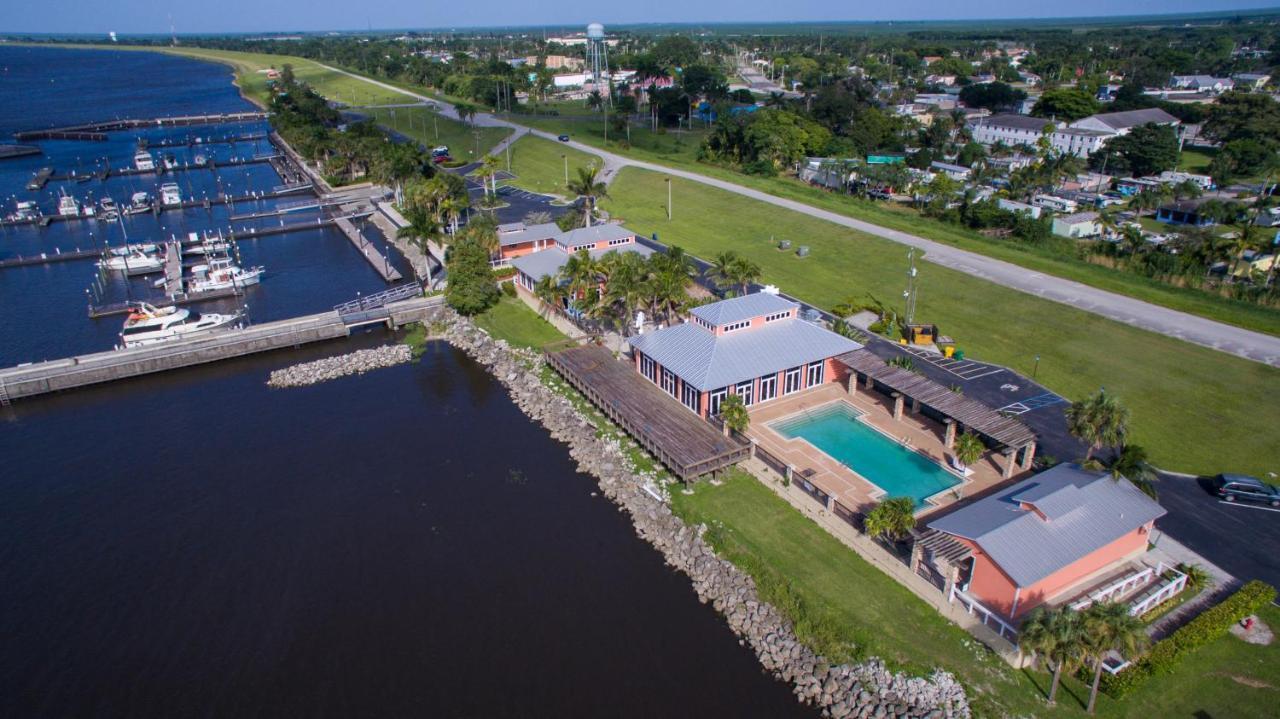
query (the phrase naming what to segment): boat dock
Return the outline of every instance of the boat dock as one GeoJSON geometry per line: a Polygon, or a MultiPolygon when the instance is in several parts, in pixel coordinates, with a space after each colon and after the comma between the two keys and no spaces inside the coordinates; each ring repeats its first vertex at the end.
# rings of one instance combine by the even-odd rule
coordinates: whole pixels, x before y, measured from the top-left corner
{"type": "Polygon", "coordinates": [[[112,176],[122,177],[153,174],[160,175],[189,171],[210,170],[233,168],[256,164],[271,163],[280,156],[274,154],[247,158],[233,158],[220,164],[210,161],[204,165],[189,163],[166,168],[161,164],[152,169],[122,168],[117,169],[103,168],[90,173],[71,173],[63,175],[51,174],[45,177],[45,181],[74,181],[82,179],[95,179],[104,180],[112,176]]]}
{"type": "Polygon", "coordinates": [[[0,159],[6,159],[25,156],[42,154],[42,150],[39,147],[30,145],[4,144],[0,144],[0,159]]]}
{"type": "Polygon", "coordinates": [[[185,139],[173,138],[165,139],[155,142],[147,142],[147,149],[173,147],[196,147],[204,145],[221,144],[237,144],[243,142],[253,142],[269,138],[266,133],[227,136],[212,138],[201,138],[189,136],[185,139]]]}
{"type": "Polygon", "coordinates": [[[90,354],[9,368],[0,371],[0,404],[8,405],[12,400],[290,347],[349,336],[353,328],[377,322],[393,328],[414,322],[426,322],[444,309],[443,296],[420,297],[421,288],[414,283],[361,299],[357,307],[342,304],[330,311],[236,329],[217,331],[199,337],[183,338],[155,345],[90,354]]]}
{"type": "Polygon", "coordinates": [[[34,191],[42,189],[48,182],[54,171],[52,167],[44,167],[36,172],[26,186],[26,190],[34,191]]]}
{"type": "Polygon", "coordinates": [[[238,113],[180,116],[140,119],[126,119],[95,123],[18,132],[14,134],[14,139],[21,142],[33,140],[65,139],[82,140],[106,140],[105,132],[152,127],[178,126],[257,121],[266,119],[267,112],[243,112],[238,113]]]}
{"type": "Polygon", "coordinates": [[[172,296],[182,293],[183,289],[182,267],[182,244],[176,241],[169,241],[165,246],[164,287],[165,295],[172,296]]]}
{"type": "Polygon", "coordinates": [[[385,281],[390,282],[399,281],[402,277],[401,273],[394,267],[386,256],[365,238],[349,217],[344,216],[333,219],[335,224],[360,252],[385,281]]]}
{"type": "Polygon", "coordinates": [[[141,298],[134,300],[105,304],[97,304],[89,303],[88,308],[88,318],[93,319],[126,314],[136,306],[137,302],[146,302],[155,306],[184,305],[202,302],[243,296],[244,290],[240,287],[227,288],[193,293],[179,292],[175,294],[141,298]]]}
{"type": "Polygon", "coordinates": [[[97,258],[102,256],[102,249],[83,250],[77,249],[64,252],[58,251],[25,257],[21,256],[0,260],[0,269],[38,265],[50,264],[58,262],[97,258]]]}

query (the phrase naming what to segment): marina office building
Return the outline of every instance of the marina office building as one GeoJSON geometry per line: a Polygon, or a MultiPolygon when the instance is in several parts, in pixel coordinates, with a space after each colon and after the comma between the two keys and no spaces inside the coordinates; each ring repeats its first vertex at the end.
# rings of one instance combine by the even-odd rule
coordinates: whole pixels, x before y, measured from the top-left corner
{"type": "Polygon", "coordinates": [[[687,322],[631,338],[636,371],[699,416],[716,415],[726,397],[738,394],[749,407],[824,384],[843,382],[849,370],[834,358],[863,346],[858,343],[798,317],[799,305],[770,293],[764,292],[720,301],[693,309],[687,322]]]}

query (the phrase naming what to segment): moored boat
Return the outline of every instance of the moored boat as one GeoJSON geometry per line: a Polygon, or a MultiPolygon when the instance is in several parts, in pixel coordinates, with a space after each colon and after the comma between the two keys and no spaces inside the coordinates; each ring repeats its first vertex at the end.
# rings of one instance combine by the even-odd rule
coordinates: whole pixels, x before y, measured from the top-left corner
{"type": "Polygon", "coordinates": [[[125,321],[120,336],[123,347],[128,348],[160,343],[228,327],[241,318],[240,314],[229,314],[201,313],[173,306],[158,308],[144,302],[138,304],[125,321]]]}

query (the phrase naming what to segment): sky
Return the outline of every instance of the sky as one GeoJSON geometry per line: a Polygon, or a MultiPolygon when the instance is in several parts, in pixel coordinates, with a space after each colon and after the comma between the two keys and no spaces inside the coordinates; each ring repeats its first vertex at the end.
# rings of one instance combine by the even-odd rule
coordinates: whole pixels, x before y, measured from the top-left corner
{"type": "Polygon", "coordinates": [[[66,0],[7,0],[0,16],[0,33],[168,33],[171,23],[177,33],[208,33],[468,27],[589,23],[708,22],[872,21],[1161,14],[1276,7],[1280,0],[1075,0],[1067,4],[1059,0],[966,0],[898,0],[891,2],[820,0],[700,0],[648,0],[642,3],[607,2],[584,0],[366,0],[66,0]]]}

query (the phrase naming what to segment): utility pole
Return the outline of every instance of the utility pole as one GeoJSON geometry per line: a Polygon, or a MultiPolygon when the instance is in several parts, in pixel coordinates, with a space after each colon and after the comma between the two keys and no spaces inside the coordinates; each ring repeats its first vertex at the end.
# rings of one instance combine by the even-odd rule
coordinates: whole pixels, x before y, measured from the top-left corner
{"type": "Polygon", "coordinates": [[[567,154],[562,154],[562,159],[564,163],[564,179],[567,187],[569,180],[568,167],[567,158],[567,154]]]}
{"type": "Polygon", "coordinates": [[[672,179],[667,176],[666,181],[668,192],[667,213],[667,217],[669,221],[672,219],[672,179]]]}
{"type": "Polygon", "coordinates": [[[911,247],[908,253],[909,267],[907,274],[907,288],[904,292],[905,301],[905,320],[908,325],[913,323],[917,300],[917,271],[914,260],[915,247],[911,247]]]}

